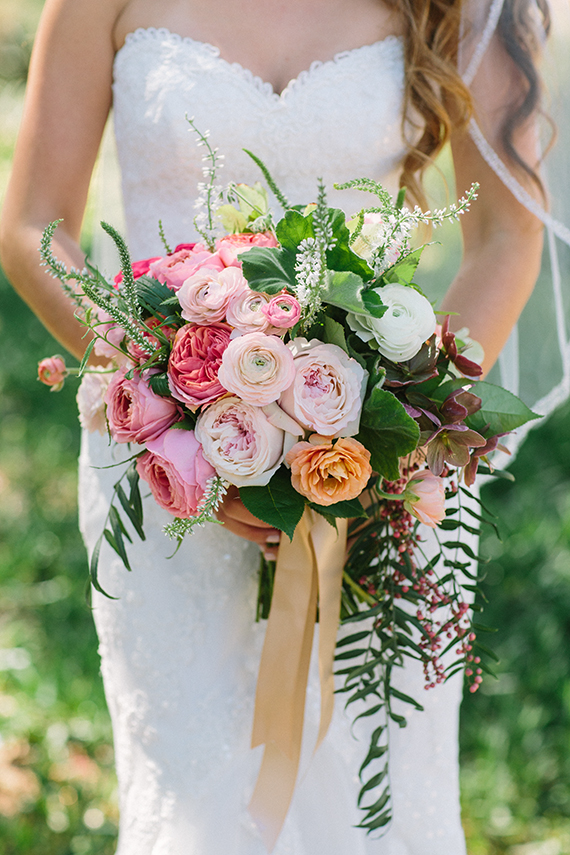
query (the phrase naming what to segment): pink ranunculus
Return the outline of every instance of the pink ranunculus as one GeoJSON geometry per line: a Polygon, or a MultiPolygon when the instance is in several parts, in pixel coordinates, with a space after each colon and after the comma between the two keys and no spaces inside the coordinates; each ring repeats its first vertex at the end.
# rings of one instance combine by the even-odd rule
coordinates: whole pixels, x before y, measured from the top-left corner
{"type": "Polygon", "coordinates": [[[111,435],[117,443],[132,442],[141,444],[157,438],[181,417],[180,408],[170,399],[155,394],[149,386],[147,372],[134,372],[132,379],[126,379],[127,370],[123,368],[114,374],[108,387],[104,399],[107,406],[107,419],[111,435]]]}
{"type": "Polygon", "coordinates": [[[125,337],[125,332],[119,325],[115,323],[110,315],[99,308],[97,311],[98,323],[95,329],[98,335],[104,338],[96,338],[94,346],[94,351],[95,355],[105,358],[114,360],[123,358],[120,350],[120,346],[125,337]]]}
{"type": "Polygon", "coordinates": [[[269,232],[260,232],[256,233],[242,233],[227,235],[216,241],[216,249],[218,254],[226,267],[235,266],[240,266],[240,261],[238,256],[254,247],[276,247],[278,243],[274,235],[269,232]]]}
{"type": "Polygon", "coordinates": [[[226,321],[241,334],[254,332],[269,333],[270,325],[263,311],[270,299],[265,293],[244,288],[232,297],[228,304],[226,312],[226,321]]]}
{"type": "Polygon", "coordinates": [[[231,327],[225,324],[212,324],[208,326],[198,326],[189,323],[177,331],[169,359],[168,374],[169,386],[173,396],[194,410],[223,396],[227,392],[217,377],[222,356],[230,341],[231,327]]]}
{"type": "MultiPolygon", "coordinates": [[[[152,263],[162,260],[160,257],[152,257],[152,258],[136,261],[132,265],[133,276],[135,280],[148,273],[150,267],[152,263]]],[[[123,282],[123,274],[121,270],[114,278],[114,283],[117,288],[123,282]]]]}
{"type": "Polygon", "coordinates": [[[208,482],[215,474],[214,470],[204,458],[201,447],[193,431],[171,429],[163,433],[157,438],[146,443],[147,450],[137,461],[137,470],[140,476],[149,486],[152,494],[158,505],[173,515],[180,518],[189,518],[196,516],[208,482]]]}
{"type": "Polygon", "coordinates": [[[56,355],[42,360],[38,363],[38,379],[44,384],[51,387],[51,391],[60,391],[63,387],[65,378],[68,372],[63,357],[56,355]]]}
{"type": "Polygon", "coordinates": [[[301,307],[297,299],[286,292],[275,296],[269,300],[268,304],[263,306],[262,310],[269,324],[278,329],[290,329],[299,321],[301,314],[301,307]]]}
{"type": "Polygon", "coordinates": [[[189,277],[205,268],[216,271],[221,271],[225,267],[218,253],[213,253],[202,244],[198,243],[190,249],[185,248],[179,249],[172,254],[158,260],[151,265],[149,271],[158,281],[166,285],[172,290],[176,292],[189,277]]]}
{"type": "Polygon", "coordinates": [[[230,268],[219,271],[205,268],[189,277],[178,290],[177,294],[182,310],[182,317],[189,322],[205,325],[225,320],[227,306],[232,297],[244,290],[248,289],[247,281],[240,270],[236,268],[230,268]]]}
{"type": "Polygon", "coordinates": [[[296,338],[287,345],[294,356],[295,378],[291,386],[285,390],[279,402],[281,407],[307,430],[311,430],[323,436],[352,436],[357,435],[367,374],[357,361],[346,354],[340,347],[314,339],[309,342],[303,338],[296,338]]]}
{"type": "Polygon", "coordinates": [[[76,398],[78,406],[79,420],[82,427],[90,432],[98,432],[103,436],[107,430],[107,423],[105,415],[105,407],[104,396],[111,379],[111,375],[94,369],[93,373],[85,373],[79,386],[76,398]]]}
{"type": "Polygon", "coordinates": [[[445,486],[443,480],[435,475],[427,468],[414,473],[409,479],[403,494],[405,496],[404,505],[406,510],[427,526],[435,528],[445,517],[445,486]]]}
{"type": "Polygon", "coordinates": [[[224,353],[219,371],[219,380],[227,390],[237,395],[249,404],[262,407],[276,401],[284,390],[290,386],[295,376],[295,369],[293,355],[287,346],[276,336],[255,332],[233,339],[224,353]]]}
{"type": "Polygon", "coordinates": [[[272,425],[262,409],[251,405],[233,396],[227,396],[205,408],[198,418],[195,430],[198,439],[202,445],[204,456],[214,467],[220,476],[235,486],[263,486],[267,484],[283,460],[284,431],[272,425]]]}

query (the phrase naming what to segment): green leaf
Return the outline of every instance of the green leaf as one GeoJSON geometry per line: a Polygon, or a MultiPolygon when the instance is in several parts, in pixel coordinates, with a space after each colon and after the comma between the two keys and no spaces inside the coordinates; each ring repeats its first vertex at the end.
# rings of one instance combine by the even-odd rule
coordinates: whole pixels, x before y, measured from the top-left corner
{"type": "Polygon", "coordinates": [[[347,226],[345,213],[339,209],[328,209],[331,213],[331,225],[334,238],[336,242],[333,248],[326,252],[327,267],[331,270],[342,271],[350,271],[362,277],[365,281],[369,281],[374,275],[372,270],[364,259],[355,253],[350,247],[350,233],[347,226]]]}
{"type": "Polygon", "coordinates": [[[239,491],[242,502],[253,515],[272,526],[286,533],[290,540],[292,540],[295,529],[303,514],[305,506],[305,499],[292,487],[290,474],[285,467],[281,467],[266,486],[241,487],[239,491]]]}
{"type": "Polygon", "coordinates": [[[364,283],[361,277],[349,271],[333,271],[328,280],[327,286],[323,291],[321,295],[322,301],[338,307],[346,311],[358,314],[368,314],[367,308],[363,300],[362,294],[364,289],[364,283]]]}
{"type": "Polygon", "coordinates": [[[339,347],[347,353],[348,353],[348,347],[343,326],[329,316],[325,316],[324,329],[324,339],[325,343],[333,344],[339,347]]]}
{"type": "Polygon", "coordinates": [[[314,237],[314,233],[312,221],[312,217],[306,217],[294,210],[288,210],[285,215],[279,222],[276,227],[276,236],[282,248],[296,253],[298,246],[302,240],[314,237]]]}
{"type": "Polygon", "coordinates": [[[541,417],[533,412],[516,396],[502,388],[486,381],[477,381],[470,391],[482,400],[481,409],[464,420],[469,428],[479,432],[487,438],[496,435],[512,431],[530,421],[541,417]]]}
{"type": "Polygon", "coordinates": [[[136,280],[136,287],[137,299],[142,308],[144,308],[153,313],[158,312],[163,303],[175,296],[170,288],[153,277],[147,275],[143,275],[136,280]]]}
{"type": "Polygon", "coordinates": [[[295,266],[296,254],[291,250],[274,247],[254,247],[243,254],[242,265],[242,271],[251,289],[271,294],[279,293],[283,288],[294,289],[296,284],[295,275],[295,266]]]}
{"type": "Polygon", "coordinates": [[[413,418],[407,414],[403,406],[391,392],[375,387],[366,401],[362,412],[361,427],[358,438],[371,453],[371,464],[374,470],[389,480],[397,480],[399,476],[399,458],[412,452],[417,446],[420,435],[419,427],[413,418]]]}
{"type": "Polygon", "coordinates": [[[168,376],[166,372],[161,373],[151,374],[148,378],[149,386],[154,393],[162,397],[171,397],[171,394],[168,382],[168,376]]]}
{"type": "Polygon", "coordinates": [[[87,347],[81,361],[78,372],[78,377],[82,376],[87,366],[87,364],[97,339],[95,337],[92,338],[87,347]]]}
{"type": "Polygon", "coordinates": [[[354,499],[333,504],[326,506],[321,506],[314,503],[309,503],[309,507],[319,513],[341,518],[367,518],[367,514],[358,499],[354,499]]]}
{"type": "Polygon", "coordinates": [[[144,531],[142,527],[142,520],[139,516],[136,509],[132,507],[121,485],[117,483],[115,490],[123,509],[127,515],[140,538],[143,542],[146,539],[144,531]]]}
{"type": "Polygon", "coordinates": [[[111,525],[113,539],[107,537],[108,542],[115,550],[123,562],[127,570],[131,569],[123,539],[123,534],[130,539],[127,533],[117,511],[112,504],[109,510],[109,521],[111,525]]]}
{"type": "Polygon", "coordinates": [[[116,600],[117,598],[110,595],[102,588],[98,580],[98,565],[101,548],[104,536],[103,532],[96,543],[91,556],[89,570],[91,582],[94,588],[100,593],[109,599],[116,600]]]}
{"type": "Polygon", "coordinates": [[[387,283],[396,283],[408,285],[412,282],[415,273],[420,261],[422,253],[426,246],[422,246],[414,251],[385,271],[382,278],[387,283]]]}
{"type": "Polygon", "coordinates": [[[382,318],[388,309],[389,308],[382,303],[381,297],[378,291],[374,289],[364,290],[362,294],[362,300],[367,310],[368,314],[376,318],[382,318]]]}

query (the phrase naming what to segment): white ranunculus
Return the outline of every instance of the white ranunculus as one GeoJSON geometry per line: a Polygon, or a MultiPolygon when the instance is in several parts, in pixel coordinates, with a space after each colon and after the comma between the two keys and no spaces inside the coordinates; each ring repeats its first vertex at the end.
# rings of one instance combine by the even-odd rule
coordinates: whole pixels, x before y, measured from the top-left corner
{"type": "Polygon", "coordinates": [[[392,361],[399,362],[409,360],[418,353],[425,341],[433,335],[436,327],[436,319],[432,306],[426,298],[412,287],[398,284],[390,284],[377,291],[384,305],[388,306],[388,310],[381,319],[368,315],[348,313],[347,318],[348,325],[363,341],[368,342],[374,339],[381,354],[392,361]]]}
{"type": "Polygon", "coordinates": [[[356,360],[350,357],[337,345],[325,344],[315,339],[310,342],[303,338],[296,338],[288,344],[294,358],[295,380],[283,393],[280,399],[280,406],[293,418],[307,430],[314,431],[323,436],[351,436],[358,433],[360,416],[367,378],[367,373],[356,360]]]}
{"type": "Polygon", "coordinates": [[[227,396],[213,403],[199,416],[195,428],[195,436],[201,444],[204,458],[214,467],[220,476],[235,486],[265,486],[282,463],[285,432],[272,425],[261,408],[251,405],[233,396],[227,396]]]}

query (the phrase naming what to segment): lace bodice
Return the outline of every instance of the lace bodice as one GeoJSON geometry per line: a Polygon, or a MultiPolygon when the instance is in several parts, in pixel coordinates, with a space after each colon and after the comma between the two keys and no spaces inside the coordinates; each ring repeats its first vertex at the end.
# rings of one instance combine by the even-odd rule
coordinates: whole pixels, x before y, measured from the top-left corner
{"type": "Polygon", "coordinates": [[[185,242],[195,237],[193,200],[197,183],[202,180],[202,150],[196,146],[184,116],[193,117],[200,131],[209,131],[212,144],[218,147],[226,160],[219,179],[251,183],[261,178],[259,170],[242,149],[250,149],[267,164],[277,183],[292,203],[307,203],[315,198],[317,175],[324,179],[331,201],[348,211],[362,207],[363,194],[333,191],[332,184],[365,175],[380,180],[392,190],[397,190],[398,168],[405,150],[401,131],[402,101],[404,82],[403,41],[394,35],[371,45],[337,54],[333,60],[316,63],[289,83],[281,94],[238,64],[225,61],[215,47],[159,29],[139,30],[128,36],[115,61],[114,104],[116,134],[123,179],[126,218],[133,256],[143,258],[160,250],[156,221],[161,217],[170,243],[185,242]]]}

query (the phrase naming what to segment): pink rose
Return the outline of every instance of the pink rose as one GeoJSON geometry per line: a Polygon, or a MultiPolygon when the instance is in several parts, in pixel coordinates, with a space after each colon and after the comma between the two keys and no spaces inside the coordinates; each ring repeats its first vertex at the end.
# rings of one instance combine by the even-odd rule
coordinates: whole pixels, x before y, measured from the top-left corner
{"type": "Polygon", "coordinates": [[[176,399],[185,403],[194,410],[200,406],[214,401],[227,392],[217,377],[223,353],[229,344],[231,329],[227,324],[212,324],[208,326],[196,326],[189,323],[177,331],[169,359],[168,374],[169,386],[172,394],[176,399]]]}
{"type": "MultiPolygon", "coordinates": [[[[163,260],[159,257],[154,257],[152,258],[146,259],[135,262],[132,265],[133,276],[135,280],[148,273],[150,267],[153,262],[163,260]]],[[[123,274],[121,270],[114,278],[114,283],[117,288],[123,282],[123,274]]]]}
{"type": "Polygon", "coordinates": [[[172,429],[165,432],[159,437],[147,443],[147,450],[137,461],[137,470],[141,478],[148,483],[152,494],[158,505],[176,517],[185,518],[196,516],[210,478],[214,476],[215,472],[203,456],[201,447],[193,432],[179,429],[172,429]]]}
{"type": "Polygon", "coordinates": [[[238,256],[244,252],[256,246],[261,247],[277,247],[278,243],[274,235],[269,232],[261,232],[257,233],[242,233],[227,235],[216,241],[216,251],[226,267],[235,266],[239,266],[240,262],[238,256]]]}
{"type": "Polygon", "coordinates": [[[410,478],[403,493],[405,509],[426,525],[433,528],[445,518],[445,486],[443,480],[427,469],[423,469],[414,473],[410,478]]]}
{"type": "Polygon", "coordinates": [[[268,333],[270,325],[264,314],[264,310],[269,299],[267,295],[263,293],[244,288],[232,297],[228,304],[226,312],[226,320],[241,334],[256,332],[268,333]]]}
{"type": "Polygon", "coordinates": [[[235,486],[263,486],[267,484],[283,460],[284,431],[272,425],[262,410],[243,401],[236,397],[226,396],[205,409],[198,418],[195,429],[196,436],[202,445],[204,457],[210,462],[220,476],[235,486]]]}
{"type": "Polygon", "coordinates": [[[247,282],[239,269],[230,268],[219,271],[205,268],[184,281],[177,294],[182,310],[182,317],[188,321],[204,325],[223,321],[226,315],[226,309],[231,298],[239,292],[248,288],[247,282]]]}
{"type": "Polygon", "coordinates": [[[336,345],[322,343],[315,339],[309,342],[303,338],[296,338],[287,345],[294,356],[295,376],[294,381],[281,397],[280,406],[307,430],[312,430],[323,436],[351,436],[358,433],[360,415],[367,376],[367,372],[352,358],[336,345]]]}
{"type": "Polygon", "coordinates": [[[127,370],[123,368],[114,374],[108,387],[104,399],[107,406],[107,418],[111,435],[116,442],[122,443],[127,442],[144,443],[157,438],[174,423],[180,419],[180,410],[174,401],[155,394],[148,384],[148,372],[134,372],[132,379],[126,379],[127,370]]]}
{"type": "Polygon", "coordinates": [[[282,392],[290,386],[295,376],[295,367],[292,353],[279,337],[257,332],[246,334],[232,340],[224,352],[218,376],[221,383],[229,391],[237,395],[249,404],[262,407],[277,400],[282,392]]]}
{"type": "Polygon", "coordinates": [[[185,280],[203,268],[219,271],[223,269],[224,265],[218,254],[210,252],[204,245],[199,243],[192,246],[192,249],[184,248],[178,249],[172,254],[158,260],[151,264],[149,272],[160,282],[167,285],[171,290],[176,291],[181,287],[185,280]]]}
{"type": "Polygon", "coordinates": [[[63,387],[65,378],[67,375],[67,369],[64,361],[62,357],[57,355],[41,360],[38,365],[38,379],[46,385],[51,387],[51,391],[60,391],[63,387]]]}
{"type": "Polygon", "coordinates": [[[280,329],[290,329],[299,321],[301,314],[301,307],[297,299],[293,296],[286,293],[272,297],[267,304],[262,307],[262,311],[269,323],[274,327],[280,329]]]}

